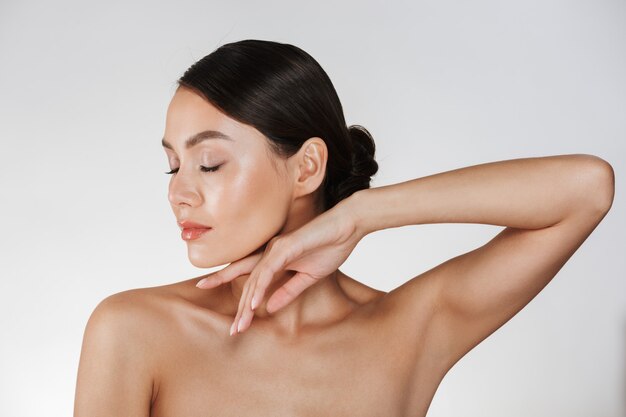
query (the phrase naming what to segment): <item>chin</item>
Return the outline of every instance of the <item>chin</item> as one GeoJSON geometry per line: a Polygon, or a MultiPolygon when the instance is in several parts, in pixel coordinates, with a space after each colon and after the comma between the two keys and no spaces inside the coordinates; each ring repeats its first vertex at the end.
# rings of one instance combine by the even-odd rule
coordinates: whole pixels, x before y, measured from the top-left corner
{"type": "Polygon", "coordinates": [[[263,248],[267,242],[262,242],[254,246],[254,249],[237,250],[232,247],[222,246],[216,251],[213,245],[204,247],[188,247],[188,257],[191,264],[198,268],[210,268],[231,263],[244,258],[250,255],[258,250],[263,248]]]}
{"type": "Polygon", "coordinates": [[[217,253],[214,251],[208,250],[202,251],[198,250],[190,249],[188,253],[188,259],[192,265],[198,268],[211,268],[233,262],[235,260],[233,256],[227,256],[230,254],[224,253],[217,253]]]}

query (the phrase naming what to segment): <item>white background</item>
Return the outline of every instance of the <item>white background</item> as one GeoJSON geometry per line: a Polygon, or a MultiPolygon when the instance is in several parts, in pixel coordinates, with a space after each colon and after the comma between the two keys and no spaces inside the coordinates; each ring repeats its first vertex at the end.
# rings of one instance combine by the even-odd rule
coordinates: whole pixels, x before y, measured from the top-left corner
{"type": "MultiPolygon", "coordinates": [[[[430,407],[428,416],[499,417],[616,417],[625,415],[626,299],[624,173],[626,166],[626,2],[615,0],[561,1],[300,1],[99,2],[1,0],[0,5],[0,138],[1,142],[0,215],[0,416],[71,416],[83,328],[98,302],[115,292],[182,281],[210,271],[192,267],[167,200],[168,164],[161,146],[166,109],[178,78],[191,64],[224,43],[253,37],[297,45],[315,57],[329,74],[342,101],[348,123],[364,124],[375,137],[380,168],[371,185],[375,187],[487,161],[571,153],[590,153],[610,161],[616,174],[616,196],[610,213],[551,282],[527,307],[458,362],[442,381],[430,407]]],[[[450,258],[488,242],[502,227],[472,224],[435,224],[388,229],[366,236],[340,269],[366,284],[387,291],[450,258]]]]}

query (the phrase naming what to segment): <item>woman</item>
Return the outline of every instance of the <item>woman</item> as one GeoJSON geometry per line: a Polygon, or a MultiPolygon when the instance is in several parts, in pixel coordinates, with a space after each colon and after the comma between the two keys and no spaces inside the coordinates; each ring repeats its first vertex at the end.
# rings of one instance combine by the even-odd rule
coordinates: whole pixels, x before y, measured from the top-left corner
{"type": "Polygon", "coordinates": [[[614,195],[614,175],[611,165],[599,157],[582,154],[517,159],[476,165],[372,189],[369,181],[377,170],[374,142],[365,127],[346,126],[341,105],[329,77],[310,55],[291,45],[252,39],[224,45],[186,70],[168,108],[163,142],[172,174],[168,195],[192,264],[202,269],[231,263],[218,272],[164,286],[129,290],[107,297],[94,310],[85,329],[76,389],[75,416],[424,416],[442,378],[458,360],[517,313],[545,287],[609,211],[614,195]],[[506,227],[487,244],[449,260],[387,293],[364,285],[338,270],[363,236],[382,229],[407,225],[451,222],[492,224],[506,227]]]}

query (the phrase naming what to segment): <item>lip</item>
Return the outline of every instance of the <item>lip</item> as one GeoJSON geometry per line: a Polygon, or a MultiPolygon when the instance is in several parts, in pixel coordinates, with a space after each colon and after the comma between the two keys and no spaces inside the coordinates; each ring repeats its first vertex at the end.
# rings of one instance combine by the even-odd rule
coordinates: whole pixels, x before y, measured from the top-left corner
{"type": "Polygon", "coordinates": [[[190,221],[191,220],[181,220],[183,221],[178,221],[177,223],[181,229],[211,229],[211,227],[209,226],[190,221]]]}
{"type": "Polygon", "coordinates": [[[189,241],[194,240],[199,238],[207,232],[211,231],[213,229],[209,228],[183,228],[181,232],[181,238],[186,241],[189,241]]]}

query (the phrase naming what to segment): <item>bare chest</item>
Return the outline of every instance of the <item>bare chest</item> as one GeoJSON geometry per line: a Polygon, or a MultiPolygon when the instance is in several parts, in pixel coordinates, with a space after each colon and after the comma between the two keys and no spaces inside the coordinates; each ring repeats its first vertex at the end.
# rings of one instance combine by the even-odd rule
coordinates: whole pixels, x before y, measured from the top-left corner
{"type": "Polygon", "coordinates": [[[243,334],[229,337],[225,326],[219,337],[209,331],[206,335],[192,334],[179,338],[169,351],[162,366],[157,398],[151,410],[151,417],[206,416],[222,417],[273,416],[305,417],[322,416],[405,417],[408,399],[407,391],[412,373],[412,358],[393,339],[384,327],[371,323],[368,325],[351,325],[329,330],[297,343],[281,343],[261,331],[255,331],[252,327],[243,334]]]}

